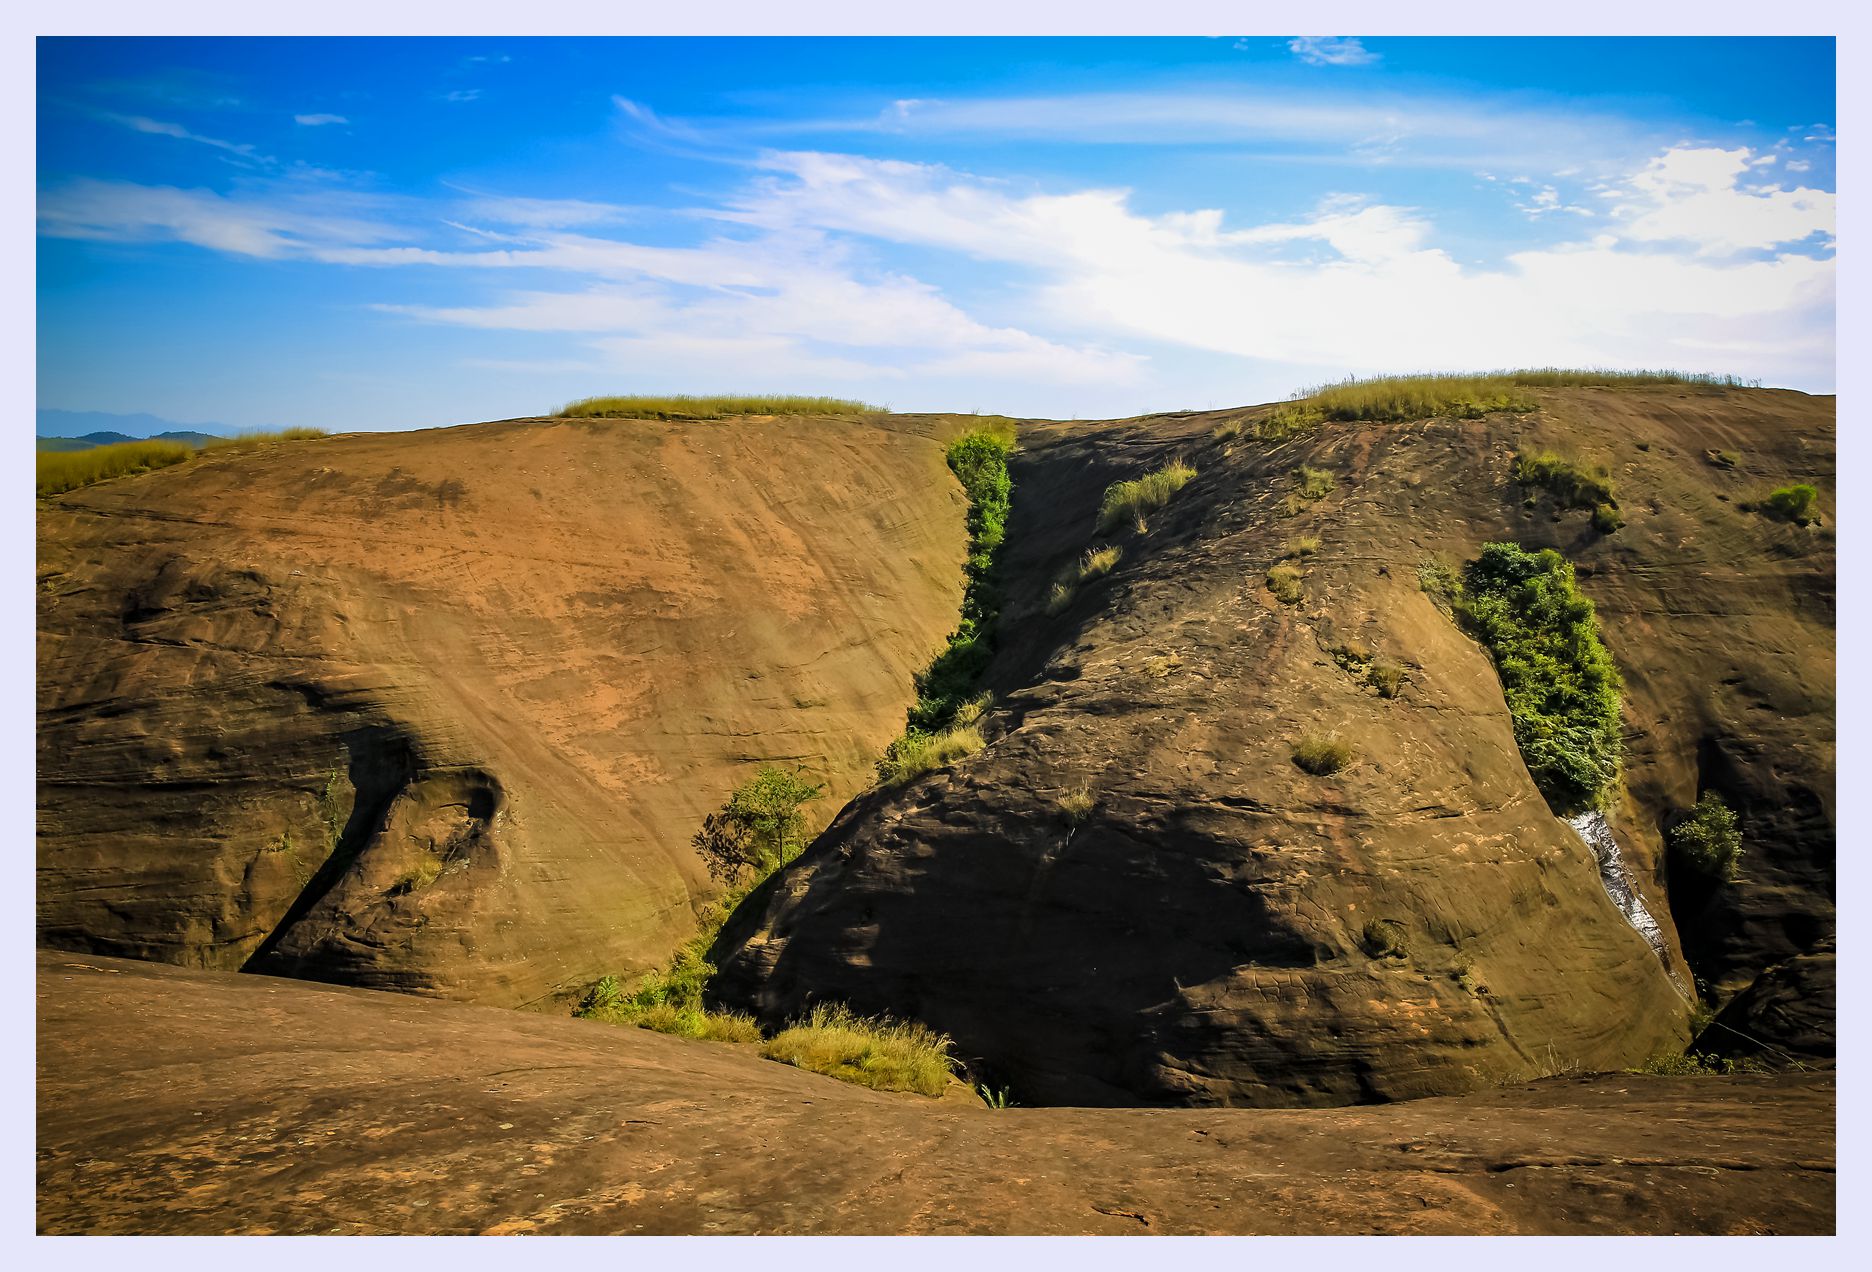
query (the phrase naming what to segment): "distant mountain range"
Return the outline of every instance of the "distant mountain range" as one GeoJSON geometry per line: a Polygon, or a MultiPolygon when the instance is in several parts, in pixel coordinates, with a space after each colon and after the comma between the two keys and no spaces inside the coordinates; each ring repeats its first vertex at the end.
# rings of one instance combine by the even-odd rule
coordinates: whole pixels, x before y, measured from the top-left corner
{"type": "MultiPolygon", "coordinates": [[[[98,431],[74,438],[67,437],[41,436],[36,437],[36,450],[42,452],[63,452],[84,450],[96,447],[146,439],[115,431],[98,431]]],[[[197,447],[218,439],[220,435],[197,431],[173,430],[149,435],[148,440],[161,440],[174,441],[197,447]]]]}
{"type": "Polygon", "coordinates": [[[103,412],[38,409],[36,449],[40,451],[72,451],[128,441],[147,439],[174,440],[198,446],[209,440],[233,434],[234,430],[222,424],[186,424],[145,413],[120,414],[103,412]]]}

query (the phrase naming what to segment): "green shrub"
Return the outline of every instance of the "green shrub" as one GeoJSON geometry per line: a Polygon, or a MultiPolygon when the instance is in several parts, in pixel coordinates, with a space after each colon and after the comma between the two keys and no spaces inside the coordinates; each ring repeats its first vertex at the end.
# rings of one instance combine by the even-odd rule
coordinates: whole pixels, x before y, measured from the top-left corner
{"type": "Polygon", "coordinates": [[[1596,508],[1608,506],[1616,513],[1617,503],[1610,473],[1602,465],[1589,468],[1578,461],[1551,451],[1520,452],[1515,456],[1512,472],[1515,481],[1521,485],[1544,488],[1552,493],[1564,508],[1596,508]]]}
{"type": "Polygon", "coordinates": [[[1719,882],[1733,880],[1741,853],[1742,841],[1735,814],[1714,790],[1703,792],[1692,811],[1672,828],[1668,839],[1674,859],[1704,878],[1719,882]]]}
{"type": "Polygon", "coordinates": [[[111,444],[79,451],[41,452],[36,455],[37,494],[41,497],[62,493],[111,478],[139,473],[184,462],[195,454],[194,448],[182,442],[150,440],[111,444]]]}
{"type": "Polygon", "coordinates": [[[1300,602],[1303,595],[1300,571],[1294,566],[1283,564],[1272,566],[1266,573],[1266,587],[1281,603],[1292,605],[1300,602]]]}
{"type": "Polygon", "coordinates": [[[876,1090],[907,1091],[933,1097],[941,1095],[956,1068],[949,1037],[919,1023],[856,1016],[845,1004],[815,1004],[806,1016],[772,1038],[761,1049],[764,1057],[876,1090]]]}
{"type": "Polygon", "coordinates": [[[560,418],[629,418],[663,420],[694,420],[746,415],[846,416],[885,413],[886,408],[851,400],[819,396],[777,395],[630,395],[592,397],[569,403],[554,414],[560,418]]]}
{"type": "Polygon", "coordinates": [[[880,780],[886,785],[900,785],[983,749],[985,741],[977,724],[957,724],[941,732],[933,734],[911,729],[891,744],[878,765],[880,780]]]}
{"type": "Polygon", "coordinates": [[[1798,525],[1806,525],[1819,519],[1813,512],[1819,496],[1815,486],[1802,483],[1779,488],[1772,492],[1760,506],[1763,513],[1773,518],[1788,521],[1798,525]]]}
{"type": "Polygon", "coordinates": [[[1467,571],[1459,614],[1494,658],[1521,752],[1538,787],[1559,812],[1570,812],[1595,805],[1618,777],[1621,756],[1619,675],[1599,636],[1594,606],[1578,590],[1572,566],[1554,550],[1529,553],[1513,543],[1489,543],[1467,571]]]}
{"type": "Polygon", "coordinates": [[[1298,537],[1287,545],[1285,554],[1290,557],[1307,557],[1317,551],[1321,541],[1319,535],[1306,535],[1298,537]]]}
{"type": "Polygon", "coordinates": [[[1302,465],[1295,472],[1298,496],[1306,500],[1318,500],[1329,494],[1335,489],[1336,483],[1334,476],[1330,471],[1302,465]]]}
{"type": "Polygon", "coordinates": [[[1329,775],[1345,768],[1355,756],[1354,747],[1334,734],[1307,734],[1293,746],[1291,753],[1294,764],[1309,773],[1320,776],[1329,775]]]}
{"type": "Polygon", "coordinates": [[[1591,519],[1591,525],[1597,531],[1603,534],[1611,534],[1622,528],[1625,522],[1615,504],[1600,504],[1595,507],[1591,519]]]}
{"type": "Polygon", "coordinates": [[[1174,459],[1162,467],[1135,480],[1112,483],[1105,491],[1098,518],[1098,528],[1101,533],[1110,531],[1130,519],[1139,533],[1147,531],[1146,515],[1167,505],[1172,496],[1197,475],[1196,470],[1181,459],[1174,459]]]}
{"type": "Polygon", "coordinates": [[[724,808],[708,815],[692,842],[716,879],[733,885],[751,872],[760,879],[793,860],[803,848],[804,805],[822,795],[824,787],[807,782],[801,774],[767,764],[749,781],[734,791],[724,808]]]}
{"type": "Polygon", "coordinates": [[[1663,1053],[1652,1056],[1642,1067],[1628,1072],[1659,1076],[1718,1076],[1742,1073],[1764,1073],[1770,1071],[1761,1061],[1752,1057],[1738,1060],[1720,1056],[1691,1052],[1678,1053],[1663,1053]]]}

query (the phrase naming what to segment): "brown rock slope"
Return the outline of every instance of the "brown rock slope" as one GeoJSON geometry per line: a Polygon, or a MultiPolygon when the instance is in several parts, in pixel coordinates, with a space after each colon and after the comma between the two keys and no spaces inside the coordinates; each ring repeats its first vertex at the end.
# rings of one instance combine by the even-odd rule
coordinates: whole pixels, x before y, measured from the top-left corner
{"type": "Polygon", "coordinates": [[[1547,391],[1537,413],[1379,425],[1332,424],[1284,443],[1212,440],[1219,414],[1024,429],[1006,563],[1007,592],[987,749],[899,790],[860,796],[807,855],[736,920],[718,951],[721,994],[776,1021],[812,998],[913,1015],[952,1033],[979,1070],[1030,1103],[1326,1104],[1446,1093],[1546,1072],[1626,1066],[1687,1041],[1684,950],[1720,994],[1832,932],[1832,532],[1770,522],[1738,505],[1792,479],[1818,481],[1832,510],[1833,401],[1784,392],[1676,388],[1547,391]],[[1661,959],[1612,906],[1583,840],[1550,813],[1520,758],[1492,663],[1419,588],[1419,565],[1438,554],[1459,563],[1500,538],[1566,551],[1627,679],[1628,791],[1612,817],[1631,881],[1666,934],[1661,959]],[[1049,582],[1091,542],[1101,490],[1181,453],[1200,473],[1141,534],[1115,532],[1124,559],[1056,616],[1043,608],[1049,582]],[[1748,846],[1743,879],[1704,897],[1667,896],[1660,832],[1703,788],[1718,788],[1741,810],[1748,846]],[[1511,456],[1518,445],[1552,446],[1611,466],[1628,525],[1610,536],[1511,483],[1511,456]],[[1308,732],[1334,732],[1357,747],[1356,762],[1330,777],[1300,771],[1290,747],[1308,732]],[[1406,675],[1395,698],[1380,697],[1346,650],[1400,663],[1406,675]],[[1265,571],[1284,560],[1304,572],[1297,604],[1275,598],[1265,571]],[[1330,494],[1293,499],[1303,463],[1334,475],[1330,494]],[[1059,798],[1083,786],[1097,807],[1075,827],[1059,798]],[[1711,448],[1739,454],[1734,471],[1707,461],[1711,448]]]}
{"type": "Polygon", "coordinates": [[[39,956],[37,1226],[41,1233],[1458,1233],[1825,1233],[1834,1229],[1833,1076],[1569,1079],[1404,1105],[1316,1111],[1008,1109],[875,1093],[759,1059],[748,1048],[684,1041],[639,1030],[341,988],[48,952],[39,956]]]}
{"type": "Polygon", "coordinates": [[[39,520],[39,924],[42,943],[224,969],[256,969],[512,1005],[568,992],[604,973],[652,966],[691,931],[708,876],[687,845],[701,820],[764,760],[799,765],[831,785],[821,819],[863,783],[879,749],[899,730],[912,676],[952,627],[961,586],[962,494],[943,461],[939,419],[789,419],[680,424],[527,420],[396,435],[355,435],[207,458],[41,502],[39,520]]]}

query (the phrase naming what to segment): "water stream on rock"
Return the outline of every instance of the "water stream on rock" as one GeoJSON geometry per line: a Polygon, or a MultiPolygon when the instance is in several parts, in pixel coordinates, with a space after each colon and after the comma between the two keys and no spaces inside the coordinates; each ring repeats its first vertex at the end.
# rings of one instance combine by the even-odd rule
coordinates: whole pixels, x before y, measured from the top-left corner
{"type": "Polygon", "coordinates": [[[1629,923],[1650,945],[1675,988],[1688,1000],[1690,993],[1670,963],[1667,944],[1660,926],[1650,913],[1625,870],[1620,848],[1603,814],[1595,810],[1565,818],[1566,822],[1594,853],[1604,890],[1629,923]]]}

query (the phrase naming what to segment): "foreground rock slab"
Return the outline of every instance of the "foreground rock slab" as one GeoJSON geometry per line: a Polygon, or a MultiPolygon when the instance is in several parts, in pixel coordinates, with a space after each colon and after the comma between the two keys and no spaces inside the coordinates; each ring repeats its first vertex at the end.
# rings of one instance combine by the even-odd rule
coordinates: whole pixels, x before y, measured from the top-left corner
{"type": "Polygon", "coordinates": [[[874,1093],[758,1059],[751,1049],[678,1040],[632,1029],[377,992],[44,951],[38,971],[38,1229],[43,1233],[1036,1233],[1830,1233],[1834,1227],[1834,1075],[1673,1079],[1618,1074],[1556,1079],[1465,1096],[1327,1110],[1011,1108],[874,1093]]]}

